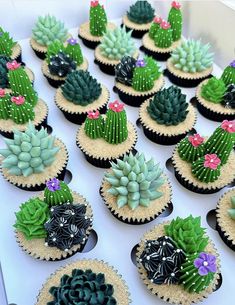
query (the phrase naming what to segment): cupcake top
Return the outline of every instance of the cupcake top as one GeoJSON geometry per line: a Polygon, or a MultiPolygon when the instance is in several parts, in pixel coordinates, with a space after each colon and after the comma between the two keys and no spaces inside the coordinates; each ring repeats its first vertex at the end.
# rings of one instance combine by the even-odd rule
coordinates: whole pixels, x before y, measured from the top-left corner
{"type": "Polygon", "coordinates": [[[227,86],[231,84],[235,84],[235,60],[233,60],[224,70],[222,74],[221,78],[227,86]]]}
{"type": "Polygon", "coordinates": [[[144,24],[152,22],[152,21],[154,18],[154,13],[155,15],[154,9],[148,1],[142,1],[138,0],[132,5],[130,7],[129,11],[127,12],[127,16],[130,21],[137,24],[144,24]]]}
{"type": "Polygon", "coordinates": [[[43,16],[39,16],[37,21],[32,31],[32,38],[39,44],[43,46],[48,46],[55,41],[64,42],[65,42],[68,36],[68,30],[65,28],[64,23],[56,19],[56,17],[52,16],[48,14],[49,15],[43,16]]]}
{"type": "Polygon", "coordinates": [[[4,56],[11,57],[13,54],[13,50],[17,43],[14,41],[12,37],[11,38],[9,32],[5,32],[0,26],[0,56],[4,56]]]}
{"type": "Polygon", "coordinates": [[[107,27],[107,18],[105,10],[103,5],[100,4],[99,1],[91,1],[90,4],[89,20],[89,24],[90,34],[94,36],[103,36],[106,31],[107,27]]]}

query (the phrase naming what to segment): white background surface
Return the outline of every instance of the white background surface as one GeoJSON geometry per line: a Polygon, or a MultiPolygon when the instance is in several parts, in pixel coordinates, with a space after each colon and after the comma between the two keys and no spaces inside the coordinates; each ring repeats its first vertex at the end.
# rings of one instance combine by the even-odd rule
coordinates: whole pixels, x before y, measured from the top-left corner
{"type": "MultiPolygon", "coordinates": [[[[93,207],[94,215],[94,228],[98,235],[98,242],[95,248],[89,253],[77,254],[66,260],[58,262],[48,262],[35,260],[23,252],[18,246],[15,240],[13,226],[15,219],[14,212],[18,211],[19,205],[37,193],[22,191],[9,184],[0,175],[0,192],[1,196],[0,203],[1,210],[0,219],[0,256],[9,303],[15,303],[19,305],[31,305],[35,303],[38,292],[49,275],[59,267],[63,266],[69,262],[83,258],[93,258],[102,259],[114,266],[123,276],[129,287],[133,305],[148,305],[165,304],[149,292],[139,278],[136,267],[132,263],[130,254],[132,249],[139,241],[146,231],[162,221],[171,219],[177,216],[186,217],[191,213],[195,216],[201,215],[202,222],[221,255],[223,282],[222,287],[202,303],[206,305],[218,304],[229,305],[234,303],[233,291],[234,287],[233,273],[235,269],[234,253],[225,245],[216,232],[208,226],[206,219],[207,212],[215,207],[220,196],[225,190],[213,195],[205,195],[195,194],[186,190],[178,183],[173,175],[165,167],[166,160],[171,157],[174,146],[165,147],[151,142],[144,136],[142,130],[138,128],[138,141],[136,147],[138,151],[145,153],[147,160],[152,156],[162,165],[169,177],[173,187],[173,199],[174,209],[172,214],[165,218],[160,217],[149,224],[138,226],[133,226],[122,223],[115,219],[103,203],[99,195],[99,187],[105,170],[96,168],[86,162],[82,154],[75,144],[75,137],[78,126],[67,121],[61,112],[56,107],[53,101],[55,89],[49,86],[40,69],[41,62],[34,54],[30,48],[27,40],[21,42],[23,49],[23,59],[36,75],[35,87],[40,97],[48,103],[49,109],[49,123],[53,128],[53,134],[59,136],[65,143],[69,151],[69,159],[68,168],[73,174],[73,179],[69,185],[71,189],[80,193],[87,198],[93,207]]],[[[113,82],[113,77],[103,74],[93,63],[94,56],[93,51],[86,48],[81,44],[84,53],[90,64],[89,70],[98,80],[109,88],[111,95],[110,101],[117,99],[117,95],[112,92],[113,82]]],[[[218,124],[203,118],[199,113],[196,128],[201,135],[208,135],[215,129],[218,124]]],[[[138,109],[126,106],[128,117],[134,124],[138,117],[138,109]]],[[[195,89],[182,89],[189,99],[194,95],[195,89]]],[[[214,74],[220,75],[220,70],[215,66],[214,74]]],[[[0,137],[0,148],[5,147],[0,137]]],[[[5,304],[0,298],[0,305],[5,304]]],[[[166,86],[170,85],[167,78],[166,86]]],[[[77,29],[72,33],[76,35],[77,29]]],[[[163,62],[162,67],[166,66],[163,62]]]]}

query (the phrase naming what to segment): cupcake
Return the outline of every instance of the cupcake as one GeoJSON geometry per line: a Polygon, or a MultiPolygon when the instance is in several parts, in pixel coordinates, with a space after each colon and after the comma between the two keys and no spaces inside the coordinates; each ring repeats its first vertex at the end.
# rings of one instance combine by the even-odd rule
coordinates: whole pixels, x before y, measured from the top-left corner
{"type": "Polygon", "coordinates": [[[131,302],[129,293],[125,282],[113,267],[102,261],[94,260],[81,260],[70,263],[59,269],[51,275],[43,286],[38,295],[36,305],[43,305],[47,304],[54,305],[62,302],[65,304],[88,304],[113,305],[117,304],[124,305],[129,305],[131,302]]]}
{"type": "Polygon", "coordinates": [[[226,121],[225,119],[222,123],[207,140],[198,134],[195,134],[185,138],[176,147],[172,156],[172,160],[177,180],[186,188],[196,193],[209,194],[217,192],[234,181],[235,177],[235,153],[233,149],[235,142],[235,121],[226,121]]]}
{"type": "Polygon", "coordinates": [[[82,40],[84,45],[88,47],[88,48],[95,49],[100,42],[104,34],[107,30],[108,29],[113,30],[116,26],[116,25],[112,23],[107,21],[107,18],[105,10],[103,5],[100,4],[99,1],[91,1],[90,5],[89,20],[89,21],[83,24],[79,27],[78,37],[82,40]]]}
{"type": "Polygon", "coordinates": [[[190,40],[183,41],[180,46],[177,47],[172,51],[171,56],[167,61],[165,73],[166,75],[173,84],[184,87],[195,87],[202,81],[210,77],[213,67],[213,53],[209,53],[210,46],[209,44],[203,45],[201,41],[197,40],[189,39],[190,40]]]}
{"type": "Polygon", "coordinates": [[[96,47],[95,52],[95,62],[104,73],[111,75],[115,75],[115,67],[120,61],[124,56],[138,57],[138,51],[134,41],[131,37],[131,31],[126,33],[126,29],[124,25],[124,28],[118,27],[113,30],[109,30],[104,34],[100,44],[96,47]]]}
{"type": "Polygon", "coordinates": [[[152,20],[153,21],[155,13],[154,9],[149,2],[144,0],[144,1],[139,0],[134,3],[134,4],[130,6],[129,10],[123,18],[122,21],[123,25],[125,26],[127,31],[132,31],[132,37],[138,38],[142,38],[142,37],[150,28],[152,20]]]}
{"type": "Polygon", "coordinates": [[[61,87],[56,90],[55,98],[55,102],[57,106],[63,113],[66,118],[70,121],[76,124],[81,124],[85,121],[87,112],[99,110],[100,113],[104,113],[109,99],[109,92],[107,88],[99,83],[96,79],[92,77],[88,71],[79,70],[71,72],[67,76],[65,82],[61,87]]]}
{"type": "Polygon", "coordinates": [[[196,113],[193,106],[186,101],[186,95],[182,93],[180,88],[173,86],[169,86],[171,87],[165,88],[158,92],[151,98],[147,100],[141,105],[139,113],[139,120],[144,132],[145,136],[152,141],[159,144],[168,145],[172,145],[177,143],[189,133],[192,131],[194,126],[196,122],[196,113]]]}
{"type": "Polygon", "coordinates": [[[171,9],[168,16],[168,22],[164,21],[161,17],[155,17],[152,23],[148,33],[145,34],[142,41],[142,45],[141,50],[147,54],[158,60],[163,61],[167,60],[171,56],[171,52],[178,46],[179,46],[181,42],[182,24],[182,14],[180,10],[181,6],[178,2],[174,1],[172,3],[171,9]]]}
{"type": "Polygon", "coordinates": [[[171,304],[179,304],[186,305],[201,302],[211,294],[216,288],[220,275],[220,260],[216,249],[213,243],[205,233],[205,229],[201,227],[201,221],[200,217],[195,217],[190,216],[184,219],[179,217],[168,222],[156,226],[145,234],[139,244],[137,250],[137,266],[140,277],[151,293],[157,296],[161,299],[171,304]]]}
{"type": "Polygon", "coordinates": [[[73,38],[69,38],[65,47],[61,42],[55,41],[49,45],[47,50],[46,57],[42,64],[42,73],[47,79],[49,83],[52,87],[57,88],[64,83],[67,75],[71,72],[75,70],[88,70],[88,63],[87,59],[83,56],[80,45],[79,46],[78,40],[73,38]]]}
{"type": "MultiPolygon", "coordinates": [[[[226,67],[221,77],[221,78],[212,77],[211,79],[207,79],[200,83],[196,90],[196,104],[199,111],[203,116],[211,120],[220,122],[224,120],[232,120],[235,116],[235,61],[234,61],[227,67],[226,67]]],[[[194,100],[195,98],[191,99],[194,100]]]]}
{"type": "Polygon", "coordinates": [[[90,233],[92,226],[92,209],[85,199],[79,194],[70,190],[66,183],[55,178],[47,181],[45,190],[36,197],[31,198],[26,202],[21,205],[19,210],[16,214],[16,221],[14,225],[15,229],[16,239],[22,249],[31,256],[37,259],[49,261],[61,260],[73,255],[77,252],[81,252],[85,245],[90,233]]]}
{"type": "Polygon", "coordinates": [[[7,181],[19,188],[30,191],[35,191],[44,190],[47,180],[56,177],[63,180],[68,160],[68,153],[64,144],[60,139],[48,134],[47,130],[42,127],[39,131],[35,129],[31,121],[24,132],[15,129],[13,139],[5,139],[6,149],[0,149],[0,159],[2,175],[7,181]]]}
{"type": "Polygon", "coordinates": [[[10,58],[10,60],[16,60],[20,62],[22,61],[22,56],[21,54],[22,50],[20,45],[18,44],[20,43],[15,42],[12,37],[11,38],[9,32],[5,32],[0,26],[0,56],[6,56],[10,58]]]}
{"type": "Polygon", "coordinates": [[[171,204],[171,185],[159,165],[154,162],[153,158],[147,161],[146,160],[144,154],[137,153],[135,156],[131,153],[124,156],[123,161],[119,159],[111,164],[111,169],[106,172],[103,179],[101,187],[101,195],[106,205],[114,216],[122,222],[130,224],[143,224],[152,221],[166,209],[171,204]]]}
{"type": "Polygon", "coordinates": [[[37,22],[36,22],[32,31],[32,36],[30,40],[30,44],[33,50],[37,56],[41,59],[45,59],[46,57],[47,50],[49,45],[55,41],[62,42],[60,43],[65,43],[69,36],[68,30],[65,28],[64,23],[56,19],[55,17],[48,14],[49,15],[43,16],[39,16],[37,22]]]}
{"type": "Polygon", "coordinates": [[[41,99],[38,96],[32,85],[30,80],[26,72],[22,66],[15,61],[6,63],[8,71],[7,78],[9,86],[9,90],[5,90],[0,87],[0,132],[3,136],[11,138],[13,137],[13,132],[15,128],[21,131],[25,131],[27,127],[29,121],[31,121],[35,128],[39,129],[43,126],[46,126],[47,122],[48,108],[45,102],[41,99]]]}
{"type": "Polygon", "coordinates": [[[118,94],[120,99],[125,103],[131,106],[137,107],[141,105],[146,99],[152,96],[162,88],[164,84],[164,79],[157,62],[150,57],[145,56],[144,59],[140,59],[136,60],[135,58],[128,56],[124,56],[119,64],[115,68],[115,85],[113,89],[118,94]]]}
{"type": "Polygon", "coordinates": [[[234,251],[235,251],[235,188],[233,188],[222,195],[217,205],[216,210],[216,228],[220,235],[222,239],[228,247],[234,251]]]}
{"type": "Polygon", "coordinates": [[[131,122],[127,121],[126,112],[123,105],[117,101],[110,103],[105,116],[101,116],[98,110],[95,112],[89,112],[85,121],[78,130],[76,138],[76,143],[83,153],[88,162],[97,167],[108,168],[112,165],[110,162],[124,157],[125,154],[134,150],[134,147],[137,141],[137,133],[135,128],[131,122]]]}

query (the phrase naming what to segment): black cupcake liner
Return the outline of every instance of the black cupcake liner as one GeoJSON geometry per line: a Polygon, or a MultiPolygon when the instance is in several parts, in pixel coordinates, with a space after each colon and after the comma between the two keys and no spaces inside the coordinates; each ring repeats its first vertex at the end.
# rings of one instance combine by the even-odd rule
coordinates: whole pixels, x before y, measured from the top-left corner
{"type": "Polygon", "coordinates": [[[46,57],[46,52],[42,52],[35,50],[32,46],[32,49],[36,55],[39,59],[44,60],[46,57]]]}
{"type": "Polygon", "coordinates": [[[224,243],[232,250],[235,251],[235,246],[232,242],[232,241],[228,239],[228,238],[225,234],[225,233],[219,225],[217,217],[216,219],[216,229],[224,243]]]}
{"type": "Polygon", "coordinates": [[[49,77],[45,75],[44,75],[46,78],[48,82],[52,87],[57,88],[64,84],[65,80],[56,80],[52,79],[49,77]]]}
{"type": "Polygon", "coordinates": [[[181,87],[191,88],[196,87],[204,80],[212,77],[212,75],[211,74],[205,77],[203,77],[196,79],[188,79],[182,78],[178,76],[177,76],[172,73],[166,68],[163,73],[165,77],[166,75],[170,81],[174,84],[181,87]]]}
{"type": "Polygon", "coordinates": [[[78,34],[78,36],[82,41],[85,46],[91,49],[95,49],[100,43],[99,41],[92,41],[87,39],[83,37],[78,34]]]}
{"type": "Polygon", "coordinates": [[[140,48],[141,52],[142,51],[149,56],[153,57],[155,60],[160,61],[167,61],[168,57],[169,59],[171,55],[171,52],[164,52],[166,53],[157,52],[150,50],[144,46],[142,45],[140,48]]]}
{"type": "MultiPolygon", "coordinates": [[[[130,35],[134,38],[140,39],[150,30],[139,30],[130,28],[125,25],[125,27],[127,32],[132,31],[132,35],[130,35]]],[[[121,25],[122,28],[124,26],[123,22],[121,25]]]]}
{"type": "Polygon", "coordinates": [[[101,71],[109,75],[110,75],[114,76],[115,74],[115,65],[109,65],[101,62],[96,59],[95,58],[94,63],[98,65],[101,71]]]}
{"type": "Polygon", "coordinates": [[[20,53],[15,59],[18,63],[22,63],[22,52],[20,52],[20,53]]]}

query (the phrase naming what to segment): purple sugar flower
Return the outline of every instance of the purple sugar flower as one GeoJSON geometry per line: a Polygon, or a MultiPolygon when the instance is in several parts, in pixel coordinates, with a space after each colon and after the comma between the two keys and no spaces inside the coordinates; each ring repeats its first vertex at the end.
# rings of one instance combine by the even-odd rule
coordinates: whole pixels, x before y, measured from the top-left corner
{"type": "Polygon", "coordinates": [[[72,38],[70,38],[67,40],[68,44],[73,45],[74,45],[78,44],[78,40],[74,38],[70,37],[72,38]]]}
{"type": "Polygon", "coordinates": [[[60,182],[57,178],[53,178],[49,180],[46,182],[46,184],[47,188],[51,191],[54,192],[58,190],[60,190],[60,182]]]}
{"type": "Polygon", "coordinates": [[[201,252],[198,258],[194,260],[194,265],[198,270],[199,275],[204,276],[211,272],[215,273],[216,271],[216,258],[214,255],[203,252],[201,252]]]}
{"type": "Polygon", "coordinates": [[[230,64],[231,67],[235,68],[235,60],[233,60],[230,64]]]}
{"type": "Polygon", "coordinates": [[[138,59],[136,62],[136,67],[145,67],[146,65],[146,64],[144,60],[145,59],[138,59]]]}

